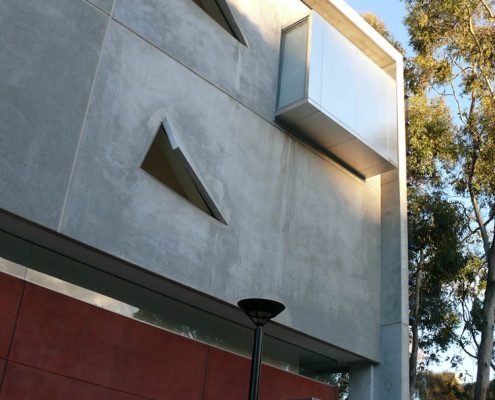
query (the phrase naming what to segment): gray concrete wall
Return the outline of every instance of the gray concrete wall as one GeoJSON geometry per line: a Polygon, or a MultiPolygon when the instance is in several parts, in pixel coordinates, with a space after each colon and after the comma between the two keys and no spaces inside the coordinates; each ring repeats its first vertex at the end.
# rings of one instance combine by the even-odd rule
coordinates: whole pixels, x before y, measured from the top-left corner
{"type": "Polygon", "coordinates": [[[300,1],[229,0],[249,46],[237,42],[191,1],[179,0],[124,0],[62,1],[1,0],[0,5],[0,133],[0,207],[94,247],[230,303],[249,296],[276,298],[288,305],[279,322],[370,359],[380,360],[381,187],[379,177],[364,182],[295,140],[273,124],[278,70],[280,28],[308,12],[300,1]],[[167,116],[224,217],[228,225],[219,223],[139,169],[140,165],[162,119],[167,116]]]}
{"type": "Polygon", "coordinates": [[[69,182],[77,144],[85,114],[108,18],[84,1],[47,0],[42,2],[35,1],[1,0],[0,8],[0,207],[52,228],[57,226],[69,182]]]}

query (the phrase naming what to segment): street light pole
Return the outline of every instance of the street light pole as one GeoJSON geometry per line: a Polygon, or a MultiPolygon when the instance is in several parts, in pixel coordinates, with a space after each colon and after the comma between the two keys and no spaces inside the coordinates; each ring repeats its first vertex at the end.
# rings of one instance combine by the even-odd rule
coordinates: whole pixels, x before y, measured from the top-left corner
{"type": "Polygon", "coordinates": [[[251,369],[250,381],[249,392],[249,400],[258,400],[259,385],[260,375],[261,362],[262,358],[263,336],[263,326],[258,325],[255,330],[253,347],[251,369]]]}
{"type": "Polygon", "coordinates": [[[242,309],[255,325],[254,339],[251,366],[249,393],[248,400],[258,400],[259,396],[259,386],[261,371],[261,367],[263,343],[263,326],[270,320],[282,312],[286,308],[283,304],[273,300],[253,298],[251,299],[245,299],[238,302],[238,306],[242,309]]]}

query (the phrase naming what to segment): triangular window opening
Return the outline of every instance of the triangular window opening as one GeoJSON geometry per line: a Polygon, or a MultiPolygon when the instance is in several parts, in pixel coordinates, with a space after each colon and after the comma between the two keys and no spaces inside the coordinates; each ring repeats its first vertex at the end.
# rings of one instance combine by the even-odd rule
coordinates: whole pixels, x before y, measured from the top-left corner
{"type": "Polygon", "coordinates": [[[239,41],[245,45],[247,44],[243,35],[230,9],[225,0],[192,0],[201,8],[211,17],[222,27],[234,37],[239,41]]]}
{"type": "Polygon", "coordinates": [[[160,127],[142,163],[141,168],[146,172],[208,214],[223,223],[226,223],[223,217],[205,188],[201,180],[190,164],[185,154],[178,144],[167,121],[164,121],[160,127]]]}

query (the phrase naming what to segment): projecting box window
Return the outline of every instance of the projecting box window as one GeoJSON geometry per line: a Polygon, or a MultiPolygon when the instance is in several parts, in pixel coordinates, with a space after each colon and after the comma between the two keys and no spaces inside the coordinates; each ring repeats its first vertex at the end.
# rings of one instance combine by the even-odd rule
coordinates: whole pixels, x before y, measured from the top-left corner
{"type": "Polygon", "coordinates": [[[308,141],[332,156],[358,175],[367,178],[398,168],[398,111],[400,94],[395,75],[396,60],[401,56],[397,53],[392,57],[365,35],[352,41],[323,17],[313,11],[309,16],[283,29],[282,36],[278,99],[276,118],[294,132],[303,135],[308,141]],[[365,53],[363,45],[367,39],[371,42],[365,53]]]}
{"type": "Polygon", "coordinates": [[[160,127],[147,153],[141,166],[143,170],[208,214],[223,223],[227,223],[225,220],[203,184],[202,180],[191,164],[183,149],[178,144],[172,128],[169,122],[165,120],[160,127]]]}
{"type": "Polygon", "coordinates": [[[211,17],[222,27],[234,37],[239,41],[245,45],[248,45],[230,9],[225,0],[193,0],[196,4],[206,12],[211,17]]]}

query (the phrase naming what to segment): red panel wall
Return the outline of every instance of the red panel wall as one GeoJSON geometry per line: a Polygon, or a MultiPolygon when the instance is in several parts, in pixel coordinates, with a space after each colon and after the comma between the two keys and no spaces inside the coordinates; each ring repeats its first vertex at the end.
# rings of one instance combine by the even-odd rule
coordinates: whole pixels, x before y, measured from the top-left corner
{"type": "MultiPolygon", "coordinates": [[[[250,360],[212,347],[209,352],[207,375],[203,400],[247,399],[250,369],[250,360]]],[[[328,385],[321,384],[312,380],[265,365],[263,365],[261,373],[260,392],[260,399],[265,400],[309,399],[313,397],[323,400],[330,400],[337,399],[336,390],[328,385]]]]}
{"type": "Polygon", "coordinates": [[[25,284],[24,281],[8,275],[0,274],[0,358],[7,359],[13,332],[23,290],[25,284]]]}
{"type": "MultiPolygon", "coordinates": [[[[55,400],[103,399],[116,400],[152,399],[161,400],[223,400],[247,398],[250,360],[241,357],[104,310],[60,294],[0,273],[0,400],[20,400],[24,399],[55,400]]],[[[322,400],[337,400],[337,392],[335,388],[263,365],[261,384],[261,400],[278,400],[316,397],[322,400]]]]}

